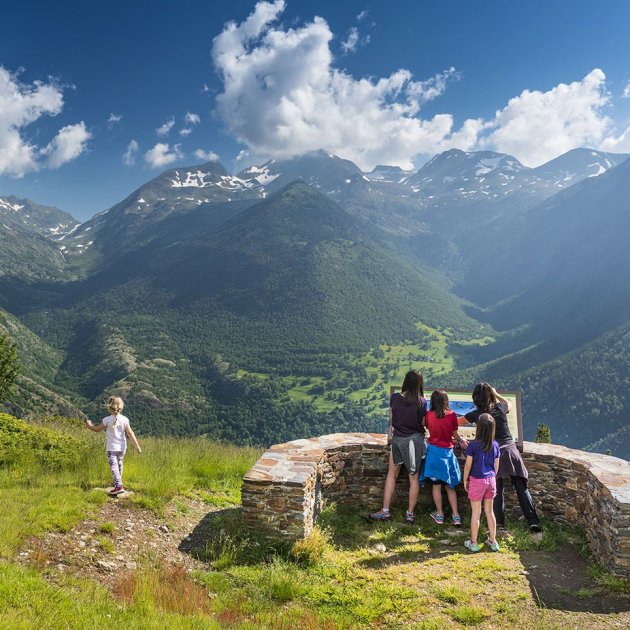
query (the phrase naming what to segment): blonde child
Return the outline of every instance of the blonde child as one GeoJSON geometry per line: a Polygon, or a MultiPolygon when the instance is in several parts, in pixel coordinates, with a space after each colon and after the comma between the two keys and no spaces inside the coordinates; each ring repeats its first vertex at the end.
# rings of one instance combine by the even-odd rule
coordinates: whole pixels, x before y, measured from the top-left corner
{"type": "Polygon", "coordinates": [[[463,477],[464,487],[467,491],[472,510],[470,539],[463,544],[473,553],[479,551],[479,546],[477,541],[480,523],[482,501],[488,527],[488,536],[486,542],[492,551],[499,551],[499,546],[496,540],[496,532],[497,524],[493,509],[493,501],[497,493],[496,477],[499,466],[500,451],[499,446],[495,439],[495,420],[489,413],[483,413],[477,418],[475,439],[470,442],[465,450],[466,458],[463,477]]]}
{"type": "Polygon", "coordinates": [[[108,461],[112,475],[114,487],[109,494],[118,495],[125,492],[122,479],[123,469],[123,460],[127,446],[126,437],[127,435],[138,452],[142,452],[137,439],[130,425],[129,419],[122,414],[124,403],[120,397],[113,396],[108,399],[109,416],[105,417],[99,425],[94,425],[90,420],[86,420],[86,427],[92,431],[97,432],[106,431],[106,450],[108,461]]]}
{"type": "Polygon", "coordinates": [[[458,511],[457,498],[455,487],[461,482],[461,469],[453,451],[456,439],[463,449],[467,447],[467,443],[458,433],[458,423],[456,414],[450,409],[448,396],[445,390],[439,389],[432,393],[430,401],[430,408],[426,415],[425,423],[429,431],[429,437],[424,472],[421,478],[422,483],[426,478],[432,482],[432,494],[436,509],[430,515],[437,524],[442,525],[445,519],[443,509],[442,484],[446,489],[447,496],[452,512],[452,523],[457,526],[461,526],[461,518],[458,511]]]}

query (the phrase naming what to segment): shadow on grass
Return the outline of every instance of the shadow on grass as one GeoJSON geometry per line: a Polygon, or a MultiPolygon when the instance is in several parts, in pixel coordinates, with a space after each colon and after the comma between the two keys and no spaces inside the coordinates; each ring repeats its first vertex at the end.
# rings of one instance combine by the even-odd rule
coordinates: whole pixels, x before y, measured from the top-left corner
{"type": "Polygon", "coordinates": [[[421,562],[434,558],[464,552],[463,542],[467,539],[468,531],[466,526],[456,527],[449,524],[437,525],[430,517],[428,510],[417,513],[416,521],[412,526],[404,522],[404,511],[392,511],[392,520],[385,522],[369,522],[366,509],[342,505],[331,505],[324,510],[318,520],[318,525],[327,531],[333,545],[341,550],[348,551],[366,550],[372,557],[359,560],[358,564],[367,568],[383,568],[390,565],[411,562],[421,562]]]}
{"type": "Polygon", "coordinates": [[[564,547],[554,551],[546,551],[528,550],[519,552],[520,559],[527,572],[527,579],[534,599],[542,608],[601,614],[611,614],[630,611],[630,580],[615,577],[604,569],[598,568],[595,577],[592,571],[593,566],[573,547],[564,547]]]}
{"type": "Polygon", "coordinates": [[[206,550],[208,542],[213,539],[222,531],[233,523],[240,522],[241,516],[241,508],[228,508],[224,509],[210,511],[198,522],[190,533],[185,538],[181,540],[177,550],[197,558],[202,557],[206,550]]]}

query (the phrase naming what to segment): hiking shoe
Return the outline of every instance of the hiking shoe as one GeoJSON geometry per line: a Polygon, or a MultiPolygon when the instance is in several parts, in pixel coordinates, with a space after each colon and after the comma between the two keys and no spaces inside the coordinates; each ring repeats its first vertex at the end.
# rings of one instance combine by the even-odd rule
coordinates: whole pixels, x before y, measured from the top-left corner
{"type": "Polygon", "coordinates": [[[475,553],[479,551],[479,544],[470,540],[465,540],[464,545],[467,549],[473,553],[475,553]]]}
{"type": "Polygon", "coordinates": [[[497,541],[491,542],[489,538],[486,539],[486,544],[490,547],[491,551],[495,552],[499,552],[500,548],[497,541]]]}
{"type": "Polygon", "coordinates": [[[452,524],[455,526],[461,526],[462,523],[460,515],[453,515],[452,518],[452,524]]]}
{"type": "Polygon", "coordinates": [[[414,512],[410,512],[408,511],[406,512],[405,521],[406,523],[411,525],[414,524],[415,520],[416,517],[414,512]]]}
{"type": "Polygon", "coordinates": [[[125,491],[124,487],[121,485],[117,485],[110,491],[109,495],[118,495],[124,493],[125,491]]]}
{"type": "Polygon", "coordinates": [[[442,525],[444,524],[444,516],[443,514],[441,515],[436,512],[437,511],[432,511],[430,514],[431,517],[437,524],[442,525]]]}
{"type": "Polygon", "coordinates": [[[390,520],[391,516],[390,512],[388,511],[386,512],[382,510],[378,511],[369,515],[370,520],[377,521],[385,521],[390,520]]]}
{"type": "Polygon", "coordinates": [[[538,523],[534,523],[529,525],[530,532],[535,533],[537,533],[542,532],[542,528],[540,524],[538,523]]]}

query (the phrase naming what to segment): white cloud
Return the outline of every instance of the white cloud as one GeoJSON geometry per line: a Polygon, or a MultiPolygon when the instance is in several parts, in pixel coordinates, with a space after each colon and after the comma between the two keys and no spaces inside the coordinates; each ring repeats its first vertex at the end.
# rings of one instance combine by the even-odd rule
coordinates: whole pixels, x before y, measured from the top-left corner
{"type": "Polygon", "coordinates": [[[129,143],[125,152],[122,158],[124,164],[128,166],[133,166],[136,161],[136,155],[139,149],[139,143],[133,138],[129,143]]]}
{"type": "Polygon", "coordinates": [[[188,128],[184,128],[180,130],[179,133],[182,137],[186,137],[190,135],[192,133],[192,129],[188,128]]]}
{"type": "Polygon", "coordinates": [[[42,155],[47,156],[46,165],[48,168],[55,169],[79,156],[85,150],[87,142],[93,135],[87,130],[84,121],[80,123],[63,127],[46,147],[41,150],[42,155]]]}
{"type": "Polygon", "coordinates": [[[630,127],[628,127],[616,137],[612,135],[604,139],[599,148],[603,151],[622,153],[630,152],[630,127]]]}
{"type": "Polygon", "coordinates": [[[597,67],[581,80],[566,84],[562,83],[545,92],[525,90],[518,96],[511,99],[504,108],[496,112],[495,118],[489,125],[492,129],[480,144],[515,156],[528,166],[537,166],[571,149],[586,146],[598,146],[604,139],[611,125],[611,119],[603,112],[610,99],[606,89],[604,72],[597,67]]]}
{"type": "Polygon", "coordinates": [[[204,82],[201,92],[204,93],[208,93],[210,90],[209,86],[205,83],[204,82]]]}
{"type": "MultiPolygon", "coordinates": [[[[355,162],[365,170],[382,162],[412,169],[414,159],[452,148],[467,150],[491,149],[512,154],[528,166],[537,166],[571,149],[583,146],[621,151],[630,150],[630,129],[614,130],[610,97],[603,70],[596,68],[582,78],[569,83],[560,83],[546,90],[526,89],[510,100],[489,119],[469,118],[456,127],[452,114],[442,113],[424,118],[422,108],[425,103],[442,95],[451,81],[460,79],[454,67],[425,80],[416,80],[407,69],[400,69],[385,77],[356,78],[335,67],[330,45],[333,35],[326,20],[319,17],[292,28],[280,25],[278,19],[285,6],[284,0],[258,2],[250,16],[241,23],[229,22],[213,42],[212,54],[215,66],[224,84],[217,100],[217,112],[235,138],[245,146],[239,157],[248,162],[271,158],[285,158],[322,147],[355,162]]],[[[359,32],[355,28],[356,35],[342,44],[349,50],[359,45],[359,32]]]]}
{"type": "Polygon", "coordinates": [[[355,51],[359,43],[359,33],[357,27],[352,27],[349,31],[347,38],[341,42],[341,47],[344,52],[349,53],[355,51]]]}
{"type": "Polygon", "coordinates": [[[123,117],[124,116],[120,114],[110,113],[110,114],[107,121],[108,123],[113,124],[117,123],[121,121],[123,117]]]}
{"type": "Polygon", "coordinates": [[[200,117],[199,115],[195,113],[187,112],[184,118],[184,121],[186,125],[194,126],[200,123],[200,117]]]}
{"type": "Polygon", "coordinates": [[[215,161],[219,161],[219,155],[212,151],[205,151],[201,149],[194,150],[194,155],[197,159],[208,162],[215,161]]]}
{"type": "Polygon", "coordinates": [[[48,84],[38,80],[31,84],[21,83],[17,75],[0,66],[0,175],[10,175],[19,177],[42,168],[56,168],[65,162],[75,158],[85,149],[87,139],[91,136],[83,122],[63,127],[48,145],[43,148],[32,143],[25,137],[24,133],[27,127],[46,115],[55,116],[62,112],[64,103],[62,89],[51,80],[48,84]]]}
{"type": "Polygon", "coordinates": [[[630,98],[630,81],[628,81],[624,87],[624,89],[621,96],[623,98],[630,98]]]}
{"type": "Polygon", "coordinates": [[[171,115],[160,127],[156,128],[156,132],[158,135],[165,136],[169,134],[175,124],[175,118],[171,115]]]}
{"type": "Polygon", "coordinates": [[[356,17],[357,21],[361,21],[367,17],[369,13],[369,9],[365,9],[367,10],[362,10],[356,17]]]}
{"type": "Polygon", "coordinates": [[[429,154],[454,146],[451,139],[456,139],[460,148],[469,149],[475,142],[473,130],[480,125],[474,121],[455,131],[451,114],[442,114],[423,120],[419,114],[421,102],[440,93],[451,70],[425,82],[414,81],[409,71],[402,69],[380,79],[355,79],[347,73],[334,68],[330,44],[333,36],[326,21],[319,17],[299,28],[274,28],[273,23],[284,9],[283,0],[259,2],[250,16],[242,23],[229,22],[213,42],[213,61],[223,80],[223,91],[217,98],[218,112],[235,137],[247,146],[250,155],[281,158],[323,147],[350,159],[363,168],[370,168],[381,162],[412,168],[412,158],[418,154],[429,154]]]}
{"type": "Polygon", "coordinates": [[[163,167],[176,161],[183,158],[183,154],[180,149],[181,145],[177,144],[171,148],[168,143],[157,143],[155,146],[144,154],[144,160],[153,168],[163,167]]]}

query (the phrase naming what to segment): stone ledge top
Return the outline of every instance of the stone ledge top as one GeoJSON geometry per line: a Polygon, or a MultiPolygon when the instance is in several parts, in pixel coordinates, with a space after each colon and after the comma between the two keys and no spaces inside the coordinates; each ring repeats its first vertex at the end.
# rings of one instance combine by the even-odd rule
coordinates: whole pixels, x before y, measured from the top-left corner
{"type": "Polygon", "coordinates": [[[245,475],[244,482],[259,485],[301,485],[315,474],[317,465],[321,460],[325,453],[345,448],[356,448],[357,451],[372,448],[381,449],[387,445],[386,436],[382,434],[356,433],[336,433],[313,438],[296,440],[271,446],[245,475]]]}
{"type": "MultiPolygon", "coordinates": [[[[387,445],[386,436],[382,434],[362,433],[337,433],[306,439],[301,439],[271,446],[245,475],[244,482],[256,485],[302,486],[315,477],[317,466],[325,454],[340,450],[353,451],[382,451],[387,445]]],[[[573,449],[559,445],[524,442],[524,452],[538,459],[559,458],[585,467],[609,490],[614,499],[630,508],[630,463],[615,457],[573,449]]]]}
{"type": "Polygon", "coordinates": [[[630,463],[626,461],[612,456],[573,449],[559,445],[524,442],[524,451],[537,457],[558,457],[583,466],[589,470],[610,492],[614,499],[630,508],[630,463]]]}

